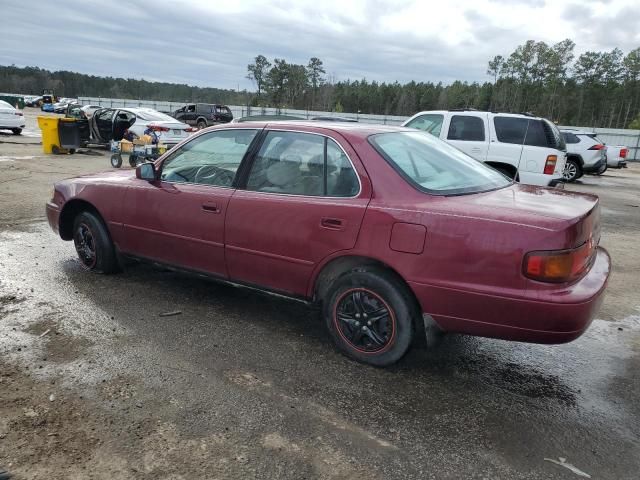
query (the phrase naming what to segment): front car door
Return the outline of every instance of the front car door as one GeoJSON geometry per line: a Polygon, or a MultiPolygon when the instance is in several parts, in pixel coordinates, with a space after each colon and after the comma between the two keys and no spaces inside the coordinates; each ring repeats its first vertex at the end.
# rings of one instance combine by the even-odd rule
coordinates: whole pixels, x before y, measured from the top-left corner
{"type": "Polygon", "coordinates": [[[229,200],[234,191],[234,184],[238,169],[260,129],[230,129],[212,131],[198,136],[175,150],[159,166],[159,179],[153,183],[141,180],[126,191],[124,227],[125,234],[120,248],[126,253],[189,269],[208,273],[226,278],[224,243],[224,228],[229,200]]]}
{"type": "Polygon", "coordinates": [[[99,143],[109,143],[113,138],[113,120],[116,110],[109,108],[95,110],[90,122],[91,136],[99,143]]]}
{"type": "Polygon", "coordinates": [[[466,112],[463,114],[453,114],[450,118],[446,130],[447,134],[446,139],[447,143],[452,145],[476,159],[482,161],[486,161],[489,143],[487,132],[487,113],[480,113],[466,112]]]}
{"type": "Polygon", "coordinates": [[[337,136],[333,138],[309,132],[271,130],[266,133],[264,140],[243,181],[244,188],[236,190],[229,204],[226,223],[226,256],[230,279],[296,295],[304,295],[312,272],[322,260],[336,252],[353,248],[357,239],[364,214],[370,198],[370,185],[362,167],[356,170],[353,162],[359,162],[353,150],[345,140],[337,136]]]}

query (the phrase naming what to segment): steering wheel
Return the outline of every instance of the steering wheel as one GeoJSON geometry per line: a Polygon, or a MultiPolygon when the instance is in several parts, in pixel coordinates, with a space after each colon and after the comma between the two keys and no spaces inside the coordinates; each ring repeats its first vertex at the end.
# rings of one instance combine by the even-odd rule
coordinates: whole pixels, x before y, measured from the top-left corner
{"type": "Polygon", "coordinates": [[[202,183],[221,186],[230,186],[236,175],[228,170],[210,165],[206,165],[199,168],[196,173],[194,179],[194,183],[202,183]],[[213,173],[208,174],[212,169],[213,173]]]}

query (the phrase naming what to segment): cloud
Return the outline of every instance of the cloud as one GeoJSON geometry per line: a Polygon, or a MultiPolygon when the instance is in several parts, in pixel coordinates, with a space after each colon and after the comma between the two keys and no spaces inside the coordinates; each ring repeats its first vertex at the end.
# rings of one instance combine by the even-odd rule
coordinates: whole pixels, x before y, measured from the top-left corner
{"type": "Polygon", "coordinates": [[[246,66],[258,54],[304,64],[313,56],[323,60],[327,73],[339,79],[366,79],[381,81],[485,81],[486,62],[496,54],[507,54],[529,38],[554,43],[568,37],[577,42],[577,50],[622,48],[625,52],[640,45],[640,34],[633,24],[640,15],[638,0],[585,1],[581,2],[530,0],[507,1],[487,0],[454,0],[447,2],[364,0],[349,1],[327,0],[213,2],[209,0],[195,0],[180,2],[157,2],[134,0],[118,4],[88,0],[68,0],[64,2],[46,2],[24,0],[3,5],[3,40],[0,44],[0,64],[32,65],[50,69],[64,69],[99,75],[130,77],[230,88],[253,88],[246,78],[246,66]]]}

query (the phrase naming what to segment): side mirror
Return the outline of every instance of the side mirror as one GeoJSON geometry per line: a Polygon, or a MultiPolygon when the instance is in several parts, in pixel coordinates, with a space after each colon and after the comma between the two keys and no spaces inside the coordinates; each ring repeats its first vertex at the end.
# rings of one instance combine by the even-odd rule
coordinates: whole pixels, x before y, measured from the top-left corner
{"type": "Polygon", "coordinates": [[[155,181],[157,178],[157,174],[154,163],[148,162],[140,165],[136,167],[136,178],[148,181],[155,181]]]}

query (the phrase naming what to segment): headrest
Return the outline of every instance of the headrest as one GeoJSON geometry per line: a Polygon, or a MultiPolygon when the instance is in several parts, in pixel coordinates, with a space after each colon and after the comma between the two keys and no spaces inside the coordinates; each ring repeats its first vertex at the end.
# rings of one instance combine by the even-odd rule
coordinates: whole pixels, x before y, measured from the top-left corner
{"type": "Polygon", "coordinates": [[[279,161],[270,166],[267,170],[266,173],[267,180],[272,184],[280,187],[291,184],[293,182],[300,176],[300,163],[287,161],[279,161]]]}

